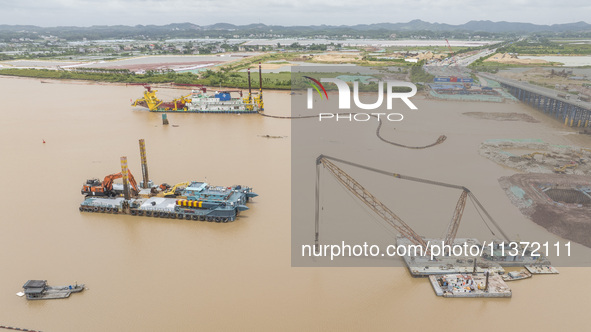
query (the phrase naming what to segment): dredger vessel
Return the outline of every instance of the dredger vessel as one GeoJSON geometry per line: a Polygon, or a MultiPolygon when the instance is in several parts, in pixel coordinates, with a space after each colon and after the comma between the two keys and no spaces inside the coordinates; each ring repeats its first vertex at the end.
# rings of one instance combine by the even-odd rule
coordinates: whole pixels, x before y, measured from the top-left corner
{"type": "Polygon", "coordinates": [[[139,106],[147,108],[152,112],[158,112],[167,113],[171,112],[186,113],[258,113],[264,111],[261,64],[259,62],[259,88],[258,95],[253,96],[250,78],[250,69],[248,69],[248,96],[244,97],[241,90],[232,90],[216,91],[212,94],[208,93],[207,88],[201,85],[191,85],[198,87],[189,94],[180,97],[168,102],[160,100],[156,95],[157,90],[153,90],[151,86],[146,86],[143,97],[133,102],[132,106],[139,106]],[[232,96],[232,93],[239,93],[238,97],[232,96]]]}

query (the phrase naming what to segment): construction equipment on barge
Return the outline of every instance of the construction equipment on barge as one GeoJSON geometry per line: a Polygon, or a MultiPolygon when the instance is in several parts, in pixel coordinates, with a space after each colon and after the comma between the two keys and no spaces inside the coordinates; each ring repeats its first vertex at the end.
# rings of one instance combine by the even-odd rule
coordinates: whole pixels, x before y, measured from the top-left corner
{"type": "Polygon", "coordinates": [[[80,212],[90,212],[120,214],[127,214],[139,216],[218,222],[227,222],[234,221],[241,212],[249,209],[246,205],[251,199],[257,196],[250,187],[238,185],[230,186],[213,186],[201,181],[194,181],[178,184],[172,192],[166,185],[156,186],[147,177],[147,165],[144,140],[142,138],[140,145],[142,164],[143,179],[140,185],[141,189],[136,185],[132,175],[128,172],[126,156],[121,158],[121,173],[107,176],[105,181],[94,186],[96,179],[88,180],[83,186],[82,192],[86,197],[79,207],[80,212]],[[95,187],[105,188],[105,182],[113,187],[112,180],[116,178],[121,178],[123,182],[121,191],[111,190],[102,190],[108,194],[102,195],[97,195],[92,191],[84,188],[95,187]],[[92,182],[92,186],[88,183],[92,182]]]}
{"type": "MultiPolygon", "coordinates": [[[[82,188],[81,193],[85,195],[98,196],[115,196],[123,192],[122,186],[112,183],[116,179],[122,178],[122,172],[115,174],[107,175],[101,183],[99,179],[90,179],[86,181],[82,188]]],[[[133,189],[137,193],[135,194],[139,193],[139,189],[133,175],[129,172],[129,181],[133,189]]]]}
{"type": "Polygon", "coordinates": [[[511,241],[469,189],[462,186],[408,176],[381,170],[328,156],[321,155],[316,158],[316,198],[315,221],[315,251],[319,252],[320,182],[320,165],[324,166],[344,187],[397,231],[401,236],[397,237],[396,244],[405,248],[420,247],[424,250],[410,250],[401,255],[412,277],[428,277],[437,296],[450,297],[476,297],[491,298],[495,297],[510,298],[513,293],[504,280],[519,280],[535,274],[549,274],[558,273],[544,256],[522,248],[521,255],[513,256],[506,254],[508,251],[503,250],[511,241]],[[444,239],[431,239],[420,236],[407,224],[348,174],[333,163],[333,161],[399,179],[454,189],[462,190],[444,239]],[[438,254],[431,254],[429,244],[441,243],[441,247],[448,246],[467,247],[481,249],[486,248],[476,239],[460,239],[456,236],[468,197],[472,200],[486,226],[494,237],[497,237],[482,214],[489,220],[507,242],[496,240],[488,243],[486,247],[490,249],[490,253],[486,254],[483,249],[475,255],[471,253],[453,254],[444,250],[438,254]],[[530,273],[511,273],[507,276],[503,276],[505,272],[502,266],[524,266],[530,273]]]}
{"type": "MultiPolygon", "coordinates": [[[[328,156],[321,155],[316,159],[317,187],[320,179],[320,165],[324,166],[344,187],[397,231],[401,235],[395,240],[398,245],[408,246],[412,245],[421,247],[423,255],[404,255],[403,258],[411,274],[416,277],[422,277],[434,274],[461,273],[492,271],[498,273],[504,273],[502,266],[523,266],[527,264],[550,264],[543,255],[533,256],[530,251],[526,251],[517,257],[507,255],[507,251],[500,250],[501,244],[508,246],[511,241],[476,197],[469,189],[463,186],[409,176],[381,170],[328,156]],[[460,190],[461,193],[453,213],[444,239],[431,239],[421,236],[377,198],[370,193],[358,182],[333,162],[337,162],[394,178],[452,189],[460,190]],[[472,201],[487,228],[493,236],[497,237],[491,226],[501,235],[503,240],[488,242],[489,254],[483,250],[481,257],[459,257],[448,254],[431,256],[430,248],[427,244],[433,244],[438,243],[442,246],[474,246],[481,249],[485,247],[476,239],[457,239],[456,237],[468,198],[472,201]]],[[[317,189],[316,200],[315,231],[315,249],[319,250],[319,188],[317,189]]]]}
{"type": "Polygon", "coordinates": [[[165,102],[159,99],[156,95],[157,90],[153,90],[150,86],[144,85],[145,90],[143,97],[133,102],[132,106],[139,106],[148,108],[150,112],[155,112],[202,113],[231,113],[235,114],[250,113],[259,113],[264,111],[261,64],[259,62],[259,90],[257,96],[253,96],[250,78],[250,69],[248,69],[248,96],[244,98],[241,90],[231,90],[217,91],[213,94],[207,94],[207,88],[199,85],[198,89],[193,89],[191,93],[172,100],[169,102],[165,102]],[[233,97],[231,93],[238,93],[239,97],[233,97]]]}

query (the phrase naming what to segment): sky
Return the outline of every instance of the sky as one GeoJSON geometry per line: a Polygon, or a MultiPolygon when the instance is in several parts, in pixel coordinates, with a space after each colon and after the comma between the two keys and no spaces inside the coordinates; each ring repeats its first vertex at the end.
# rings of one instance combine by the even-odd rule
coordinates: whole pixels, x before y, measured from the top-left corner
{"type": "Polygon", "coordinates": [[[406,22],[416,19],[434,23],[462,24],[472,20],[483,20],[551,24],[569,23],[581,21],[591,22],[591,1],[585,0],[560,1],[556,0],[407,0],[374,0],[370,1],[348,0],[307,0],[301,1],[275,0],[119,0],[0,0],[0,24],[18,25],[57,26],[126,25],[163,25],[171,23],[193,23],[199,25],[208,25],[216,23],[230,23],[239,25],[255,23],[290,26],[299,25],[345,25],[406,22]]]}

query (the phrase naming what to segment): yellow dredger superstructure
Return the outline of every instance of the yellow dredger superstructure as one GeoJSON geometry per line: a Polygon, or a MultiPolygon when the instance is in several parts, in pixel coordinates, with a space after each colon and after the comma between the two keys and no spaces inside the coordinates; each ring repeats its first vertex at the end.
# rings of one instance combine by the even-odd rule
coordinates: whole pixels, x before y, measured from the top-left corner
{"type": "Polygon", "coordinates": [[[147,107],[151,111],[157,111],[161,108],[172,111],[180,111],[178,110],[187,111],[186,104],[191,102],[191,98],[188,98],[193,94],[189,94],[172,100],[172,102],[166,102],[166,103],[159,99],[156,95],[157,90],[153,90],[150,86],[145,86],[145,89],[143,98],[137,99],[131,106],[140,106],[147,107]]]}
{"type": "Polygon", "coordinates": [[[257,95],[253,97],[250,78],[250,69],[248,69],[248,84],[249,88],[247,97],[242,97],[242,90],[235,90],[217,91],[212,95],[207,95],[207,88],[201,85],[185,84],[177,84],[175,85],[199,86],[199,89],[193,90],[190,94],[174,99],[170,102],[164,102],[156,96],[157,90],[153,90],[150,86],[145,86],[143,98],[137,99],[131,106],[139,106],[148,108],[152,112],[177,112],[200,113],[258,113],[264,111],[261,64],[259,62],[259,90],[257,95]],[[238,92],[241,96],[234,99],[231,95],[232,92],[238,92]]]}

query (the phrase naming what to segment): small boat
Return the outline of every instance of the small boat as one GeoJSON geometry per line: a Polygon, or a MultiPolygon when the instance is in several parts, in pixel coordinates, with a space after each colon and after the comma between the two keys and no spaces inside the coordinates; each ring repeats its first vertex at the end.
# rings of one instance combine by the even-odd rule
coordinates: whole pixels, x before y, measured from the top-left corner
{"type": "MultiPolygon", "coordinates": [[[[84,284],[80,285],[76,284],[75,285],[61,286],[57,286],[53,287],[48,285],[46,280],[28,280],[23,286],[24,291],[24,295],[26,295],[27,300],[34,300],[57,299],[68,298],[71,293],[76,293],[80,292],[84,290],[84,284]]],[[[21,294],[20,291],[17,295],[21,294]]]]}
{"type": "Polygon", "coordinates": [[[512,281],[524,279],[532,277],[532,274],[528,271],[524,269],[518,272],[514,271],[513,271],[506,274],[502,275],[502,279],[505,281],[512,281]]]}

